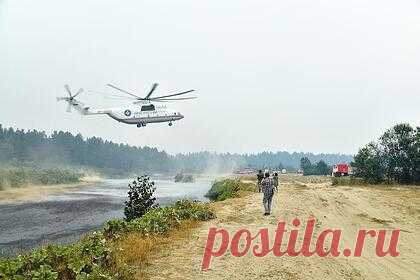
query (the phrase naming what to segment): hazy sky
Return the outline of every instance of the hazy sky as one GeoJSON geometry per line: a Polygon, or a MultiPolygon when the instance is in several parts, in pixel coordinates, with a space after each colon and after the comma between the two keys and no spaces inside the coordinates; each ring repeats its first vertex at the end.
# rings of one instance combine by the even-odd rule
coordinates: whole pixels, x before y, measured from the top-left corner
{"type": "MultiPolygon", "coordinates": [[[[51,0],[0,0],[0,123],[7,126],[45,130],[66,130],[140,146],[149,145],[172,152],[209,150],[223,152],[252,152],[270,150],[355,153],[360,146],[376,138],[387,128],[398,122],[409,122],[413,125],[420,125],[420,1],[346,0],[221,1],[167,0],[134,1],[76,0],[69,1],[51,0]],[[200,99],[171,105],[187,117],[170,128],[165,124],[155,124],[141,129],[116,122],[105,116],[82,116],[65,112],[65,104],[56,102],[55,97],[64,95],[63,84],[68,83],[73,87],[87,90],[108,91],[104,84],[111,83],[144,95],[153,82],[159,82],[158,94],[170,93],[195,88],[200,99]]],[[[101,96],[85,93],[79,99],[94,107],[125,106],[126,102],[105,99],[101,96]]]]}

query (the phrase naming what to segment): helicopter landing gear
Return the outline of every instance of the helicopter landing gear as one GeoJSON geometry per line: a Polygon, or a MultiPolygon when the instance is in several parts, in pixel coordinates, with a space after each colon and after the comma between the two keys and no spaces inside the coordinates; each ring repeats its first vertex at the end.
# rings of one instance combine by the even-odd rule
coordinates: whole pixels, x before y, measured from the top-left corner
{"type": "Polygon", "coordinates": [[[145,123],[138,123],[137,126],[138,128],[143,127],[147,126],[146,125],[145,123]]]}
{"type": "Polygon", "coordinates": [[[171,122],[169,122],[168,125],[171,126],[174,124],[171,122]]]}

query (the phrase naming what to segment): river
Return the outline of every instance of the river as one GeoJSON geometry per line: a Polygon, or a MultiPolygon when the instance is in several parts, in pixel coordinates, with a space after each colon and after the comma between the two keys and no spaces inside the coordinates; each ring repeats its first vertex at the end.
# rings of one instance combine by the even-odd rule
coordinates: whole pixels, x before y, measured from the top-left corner
{"type": "MultiPolygon", "coordinates": [[[[103,181],[92,186],[79,188],[63,194],[50,196],[39,202],[30,202],[11,204],[0,204],[0,256],[9,256],[18,254],[33,248],[52,243],[57,244],[63,244],[73,242],[88,232],[101,228],[107,220],[123,217],[124,202],[127,196],[129,179],[117,180],[112,179],[103,181]]],[[[213,178],[209,177],[197,178],[196,183],[176,183],[168,179],[154,179],[156,188],[155,195],[159,204],[164,205],[183,198],[206,200],[203,195],[210,189],[213,178]]]]}

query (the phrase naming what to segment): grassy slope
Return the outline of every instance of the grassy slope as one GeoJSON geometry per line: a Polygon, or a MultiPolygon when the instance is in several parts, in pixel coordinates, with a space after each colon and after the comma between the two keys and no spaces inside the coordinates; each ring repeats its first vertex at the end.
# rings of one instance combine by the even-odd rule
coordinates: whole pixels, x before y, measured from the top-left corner
{"type": "Polygon", "coordinates": [[[245,182],[237,178],[233,179],[229,178],[217,181],[212,185],[211,189],[207,192],[206,197],[213,201],[222,201],[226,199],[231,198],[237,197],[244,194],[257,191],[256,184],[249,182],[245,182]]]}
{"type": "Polygon", "coordinates": [[[46,169],[24,168],[2,168],[0,171],[0,190],[8,188],[14,188],[32,185],[53,185],[60,184],[75,183],[80,181],[84,174],[67,169],[46,169]]]}

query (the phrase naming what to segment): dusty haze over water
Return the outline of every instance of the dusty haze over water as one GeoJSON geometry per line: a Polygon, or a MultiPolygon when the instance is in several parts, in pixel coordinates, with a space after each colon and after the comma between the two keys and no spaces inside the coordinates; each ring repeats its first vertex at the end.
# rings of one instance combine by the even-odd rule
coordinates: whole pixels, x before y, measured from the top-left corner
{"type": "MultiPolygon", "coordinates": [[[[65,130],[89,136],[96,135],[110,140],[137,145],[155,146],[173,153],[206,150],[225,152],[251,152],[270,150],[355,153],[360,146],[372,140],[397,122],[407,122],[419,126],[420,82],[420,1],[314,1],[194,1],[190,0],[172,1],[52,1],[8,1],[0,0],[0,123],[6,126],[50,131],[65,130]],[[197,90],[198,100],[170,105],[187,116],[171,128],[164,124],[150,125],[144,130],[118,123],[104,116],[81,117],[76,113],[66,114],[64,104],[57,104],[54,97],[64,95],[63,84],[68,83],[75,88],[82,87],[86,90],[109,91],[104,84],[113,83],[144,96],[154,81],[160,83],[157,93],[165,94],[193,88],[197,90]],[[256,132],[259,126],[266,131],[256,132]]],[[[128,104],[120,100],[109,100],[86,92],[80,99],[91,106],[104,107],[128,104]]]]}

